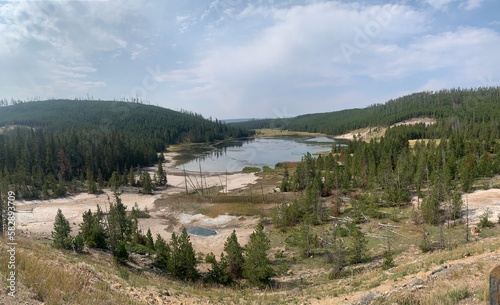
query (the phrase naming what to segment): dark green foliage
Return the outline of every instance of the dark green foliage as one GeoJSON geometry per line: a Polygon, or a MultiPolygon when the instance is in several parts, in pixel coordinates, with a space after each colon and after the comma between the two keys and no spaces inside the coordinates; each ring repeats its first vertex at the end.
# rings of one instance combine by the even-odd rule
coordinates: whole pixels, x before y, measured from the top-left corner
{"type": "Polygon", "coordinates": [[[55,219],[54,225],[54,229],[51,234],[53,239],[53,246],[59,249],[72,249],[72,239],[70,235],[71,231],[70,225],[68,221],[62,213],[61,209],[58,209],[55,219]]]}
{"type": "Polygon", "coordinates": [[[122,184],[121,185],[121,180],[119,175],[117,171],[114,171],[109,181],[108,180],[108,184],[113,190],[113,191],[117,192],[119,188],[122,184]]]}
{"type": "Polygon", "coordinates": [[[148,194],[152,194],[152,192],[153,188],[150,174],[148,172],[144,172],[143,171],[141,180],[143,189],[142,188],[143,193],[148,194]]]}
{"type": "Polygon", "coordinates": [[[80,233],[85,243],[88,247],[106,249],[108,246],[108,233],[105,228],[104,221],[104,215],[102,211],[98,205],[96,213],[92,213],[90,209],[82,214],[83,221],[80,225],[80,233]]]}
{"type": "Polygon", "coordinates": [[[115,257],[116,262],[121,264],[125,263],[128,258],[129,254],[126,248],[126,244],[124,242],[120,242],[116,244],[115,250],[113,253],[114,259],[115,257]]]}
{"type": "MultiPolygon", "coordinates": [[[[416,93],[390,100],[384,104],[376,104],[363,109],[352,109],[333,112],[300,115],[295,118],[256,120],[232,124],[233,125],[251,129],[266,128],[279,128],[298,131],[320,132],[333,135],[339,135],[360,128],[378,126],[389,126],[407,119],[418,117],[432,117],[438,119],[448,119],[453,131],[457,129],[456,121],[465,119],[477,122],[488,122],[495,121],[500,115],[499,110],[496,103],[500,97],[500,86],[491,88],[461,89],[442,90],[435,92],[424,92],[416,93]]],[[[414,139],[424,138],[429,132],[421,127],[408,132],[408,136],[414,139]]]]}
{"type": "Polygon", "coordinates": [[[383,270],[387,270],[392,268],[395,266],[392,252],[390,251],[386,251],[384,254],[384,260],[382,264],[382,268],[383,270]]]}
{"type": "Polygon", "coordinates": [[[308,220],[303,220],[299,228],[292,230],[292,233],[285,239],[286,243],[299,248],[300,254],[303,258],[308,258],[313,254],[313,249],[317,247],[318,237],[314,232],[312,226],[308,220]]]}
{"type": "Polygon", "coordinates": [[[270,242],[263,230],[265,229],[260,222],[255,231],[250,236],[250,240],[246,247],[246,255],[243,267],[243,277],[247,279],[252,284],[259,287],[264,287],[270,283],[272,277],[275,273],[268,259],[268,252],[270,248],[270,242]]]}
{"type": "Polygon", "coordinates": [[[127,243],[126,246],[127,251],[132,252],[130,253],[135,253],[139,254],[144,255],[153,253],[151,249],[143,245],[139,244],[137,244],[127,243]]]}
{"type": "Polygon", "coordinates": [[[130,240],[132,236],[134,229],[134,224],[132,220],[127,216],[126,208],[123,204],[120,197],[117,195],[115,195],[115,202],[110,202],[110,207],[109,214],[107,218],[107,226],[109,237],[111,251],[114,253],[116,249],[116,245],[120,244],[120,243],[124,244],[130,240]]]}
{"type": "Polygon", "coordinates": [[[190,241],[190,239],[186,229],[184,228],[179,236],[173,232],[171,240],[169,244],[171,252],[170,260],[167,267],[171,274],[176,277],[183,280],[196,280],[199,276],[198,272],[196,268],[197,261],[195,252],[190,241]]]}
{"type": "Polygon", "coordinates": [[[494,225],[495,224],[491,221],[489,219],[492,214],[492,212],[488,209],[480,216],[480,220],[478,224],[478,225],[480,228],[484,228],[493,227],[494,225]]]}
{"type": "Polygon", "coordinates": [[[290,178],[288,169],[285,165],[284,174],[284,176],[282,182],[280,186],[280,191],[282,192],[286,192],[290,191],[290,178]]]}
{"type": "Polygon", "coordinates": [[[346,263],[347,249],[343,240],[339,237],[342,237],[340,229],[346,229],[340,225],[342,224],[335,222],[334,223],[332,235],[331,249],[326,255],[326,263],[331,264],[331,269],[329,273],[329,278],[333,279],[338,278],[341,274],[342,269],[343,269],[346,263]]]}
{"type": "Polygon", "coordinates": [[[163,186],[165,186],[167,183],[167,176],[163,168],[162,158],[161,160],[160,158],[158,161],[157,170],[157,174],[156,172],[157,177],[157,181],[158,185],[163,186]]]}
{"type": "Polygon", "coordinates": [[[368,243],[364,234],[356,225],[352,224],[349,226],[350,232],[350,241],[348,249],[349,255],[349,262],[352,264],[356,264],[364,262],[367,258],[367,243],[368,243]]]}
{"type": "Polygon", "coordinates": [[[210,264],[210,269],[209,269],[206,277],[206,281],[212,283],[226,285],[231,284],[232,280],[231,274],[229,272],[229,267],[226,256],[222,253],[219,261],[217,261],[213,253],[208,253],[205,259],[205,262],[210,264]]]}
{"type": "Polygon", "coordinates": [[[152,235],[151,230],[148,228],[146,236],[146,242],[145,246],[151,250],[154,251],[155,249],[154,241],[152,235]]]}
{"type": "MultiPolygon", "coordinates": [[[[92,181],[96,178],[99,187],[104,187],[105,181],[111,181],[110,185],[115,189],[122,185],[133,182],[133,173],[123,178],[129,168],[136,165],[149,166],[159,162],[157,152],[164,151],[168,145],[183,142],[202,142],[220,140],[230,137],[236,138],[249,136],[253,133],[215,121],[204,120],[200,115],[189,113],[180,113],[167,109],[135,103],[108,101],[51,100],[18,104],[0,108],[0,126],[16,125],[21,127],[0,134],[0,149],[4,158],[0,158],[0,169],[5,170],[12,174],[11,183],[16,185],[18,198],[31,198],[64,196],[68,190],[74,191],[73,180],[78,180],[92,194],[97,190],[92,181]],[[116,170],[117,175],[112,176],[116,170]]],[[[160,175],[161,180],[166,182],[166,176],[160,175]]]]}
{"type": "Polygon", "coordinates": [[[273,223],[278,227],[289,227],[298,224],[304,215],[303,213],[303,209],[299,200],[296,199],[290,203],[285,203],[281,204],[274,210],[273,215],[273,223]]]}
{"type": "Polygon", "coordinates": [[[228,266],[228,271],[233,279],[238,279],[242,277],[244,258],[243,254],[244,250],[239,243],[236,234],[235,229],[233,231],[226,241],[224,245],[224,250],[226,254],[226,258],[228,266]]]}
{"type": "Polygon", "coordinates": [[[84,239],[80,233],[74,237],[72,241],[72,247],[75,251],[80,252],[83,250],[84,244],[84,239]]]}
{"type": "Polygon", "coordinates": [[[157,267],[163,270],[168,270],[170,261],[171,253],[170,247],[169,246],[166,242],[161,236],[162,235],[157,234],[155,245],[155,252],[156,254],[154,259],[153,262],[157,267]]]}
{"type": "Polygon", "coordinates": [[[130,218],[136,219],[145,218],[150,218],[151,216],[146,206],[144,210],[140,210],[137,203],[135,203],[130,213],[130,218]]]}
{"type": "Polygon", "coordinates": [[[97,191],[97,185],[96,185],[92,171],[90,168],[87,168],[87,183],[88,193],[91,194],[95,194],[97,191]]]}

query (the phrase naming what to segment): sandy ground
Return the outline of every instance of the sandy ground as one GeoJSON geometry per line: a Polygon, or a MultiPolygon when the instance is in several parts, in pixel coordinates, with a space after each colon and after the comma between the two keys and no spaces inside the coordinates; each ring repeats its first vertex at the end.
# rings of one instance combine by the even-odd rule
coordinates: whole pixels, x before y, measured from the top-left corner
{"type": "MultiPolygon", "coordinates": [[[[123,203],[127,206],[127,210],[131,210],[136,203],[141,210],[148,209],[152,217],[139,220],[139,228],[145,233],[149,227],[154,235],[159,234],[168,241],[171,237],[172,232],[178,232],[184,227],[198,226],[214,230],[218,233],[212,236],[204,237],[191,234],[191,240],[196,251],[206,253],[212,252],[218,255],[222,252],[224,243],[234,229],[241,244],[247,244],[249,236],[256,226],[258,221],[258,217],[238,217],[226,215],[221,215],[215,218],[211,218],[201,214],[190,214],[179,212],[177,207],[174,211],[168,207],[157,208],[154,203],[159,198],[168,198],[169,194],[185,191],[185,181],[188,180],[188,191],[194,191],[192,187],[202,184],[198,173],[192,172],[188,173],[189,178],[185,180],[183,171],[171,166],[166,166],[168,181],[167,189],[152,195],[144,195],[136,193],[123,193],[120,197],[123,203]]],[[[109,201],[114,202],[114,197],[111,190],[106,189],[103,194],[95,195],[83,193],[73,196],[50,200],[18,201],[17,208],[19,212],[17,216],[18,228],[21,234],[33,237],[50,237],[56,213],[59,208],[71,224],[73,235],[77,232],[82,221],[82,213],[88,210],[96,211],[98,204],[104,212],[109,209],[109,201]]],[[[258,178],[254,173],[216,174],[204,173],[203,185],[208,187],[219,186],[222,192],[236,191],[256,182],[258,178]]],[[[172,165],[175,153],[164,154],[168,165],[172,165]]],[[[146,168],[153,175],[156,168],[146,168]]]]}
{"type": "MultiPolygon", "coordinates": [[[[477,190],[472,193],[463,194],[462,198],[463,202],[463,210],[466,210],[468,201],[468,208],[469,222],[472,224],[477,224],[479,221],[479,219],[488,209],[491,213],[489,220],[493,222],[498,222],[498,215],[500,215],[500,189],[490,189],[488,190],[477,190]]],[[[413,205],[417,206],[417,197],[413,197],[412,200],[413,205]]],[[[420,204],[422,204],[422,199],[420,199],[420,204]]]]}
{"type": "Polygon", "coordinates": [[[500,213],[500,189],[491,189],[487,190],[478,190],[472,193],[468,194],[464,194],[462,198],[464,202],[464,209],[468,201],[469,215],[471,223],[475,223],[479,222],[479,217],[485,213],[488,210],[492,212],[489,218],[491,222],[498,222],[498,216],[500,213]]]}
{"type": "MultiPolygon", "coordinates": [[[[372,127],[368,128],[359,129],[342,135],[335,136],[335,138],[352,140],[354,136],[358,137],[361,136],[362,139],[368,140],[372,138],[376,138],[380,137],[384,135],[387,128],[383,127],[372,127]]],[[[404,121],[391,125],[391,128],[396,126],[405,125],[412,125],[420,123],[424,123],[426,125],[431,125],[436,123],[436,120],[431,118],[415,118],[404,121]]]]}
{"type": "MultiPolygon", "coordinates": [[[[82,213],[90,209],[96,212],[98,204],[104,212],[109,209],[109,200],[114,201],[114,196],[110,190],[105,190],[104,194],[96,195],[83,193],[73,196],[63,198],[48,200],[18,201],[17,204],[18,215],[17,213],[18,230],[27,235],[36,234],[43,236],[49,236],[53,228],[53,223],[58,209],[60,209],[70,223],[74,232],[78,231],[78,226],[82,221],[82,213]]],[[[155,208],[153,202],[161,196],[161,194],[151,195],[146,195],[125,193],[120,196],[123,203],[130,211],[136,202],[141,210],[146,208],[151,209],[155,208]]]]}

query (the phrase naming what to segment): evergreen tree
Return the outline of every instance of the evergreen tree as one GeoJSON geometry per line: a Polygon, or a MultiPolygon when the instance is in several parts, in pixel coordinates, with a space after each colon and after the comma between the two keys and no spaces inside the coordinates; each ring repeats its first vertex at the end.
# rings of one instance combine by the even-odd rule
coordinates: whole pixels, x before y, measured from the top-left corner
{"type": "Polygon", "coordinates": [[[317,237],[314,233],[311,226],[310,221],[304,219],[301,224],[300,229],[299,227],[298,234],[299,238],[297,239],[299,248],[301,252],[302,257],[307,258],[311,256],[313,248],[315,247],[317,241],[317,237]]]}
{"type": "Polygon", "coordinates": [[[106,249],[108,246],[107,242],[108,236],[104,224],[104,214],[98,204],[96,213],[92,213],[90,209],[82,214],[83,221],[80,225],[80,233],[85,243],[88,247],[106,249]]]}
{"type": "Polygon", "coordinates": [[[433,185],[428,195],[424,199],[421,206],[422,210],[422,215],[425,223],[435,225],[439,224],[440,220],[440,200],[439,196],[440,186],[438,185],[433,185]]]}
{"type": "Polygon", "coordinates": [[[166,242],[161,236],[162,235],[157,234],[156,241],[154,246],[156,255],[153,261],[154,264],[159,268],[163,270],[167,270],[169,269],[169,265],[171,258],[171,251],[169,246],[166,242]]]}
{"type": "Polygon", "coordinates": [[[193,280],[197,279],[199,275],[196,269],[196,255],[191,243],[187,230],[184,228],[179,236],[174,233],[172,235],[171,242],[169,243],[171,251],[171,254],[169,268],[170,271],[174,276],[183,280],[193,280]]]}
{"type": "Polygon", "coordinates": [[[153,251],[155,250],[155,246],[154,242],[150,228],[148,228],[146,235],[146,247],[147,247],[153,251]]]}
{"type": "Polygon", "coordinates": [[[265,234],[263,225],[260,222],[255,231],[250,236],[250,240],[246,248],[246,255],[243,267],[243,277],[249,280],[251,284],[261,287],[263,287],[269,284],[272,276],[275,274],[268,259],[268,252],[270,248],[270,241],[265,234]]]}
{"type": "Polygon", "coordinates": [[[71,249],[71,243],[72,239],[70,235],[71,229],[69,222],[65,217],[60,209],[58,209],[55,219],[54,225],[54,229],[51,234],[53,239],[53,244],[55,248],[62,249],[71,249]]]}
{"type": "Polygon", "coordinates": [[[110,209],[108,217],[108,228],[110,244],[112,252],[115,253],[116,247],[119,243],[124,243],[128,242],[131,238],[133,231],[133,224],[132,220],[127,217],[126,208],[123,204],[120,197],[115,193],[115,202],[110,204],[110,209]]]}
{"type": "Polygon", "coordinates": [[[228,269],[229,273],[233,279],[237,279],[241,278],[243,270],[244,259],[243,254],[243,249],[240,245],[237,238],[235,229],[227,239],[224,245],[224,250],[226,254],[226,257],[228,265],[228,269]]]}
{"type": "Polygon", "coordinates": [[[158,185],[165,186],[167,183],[167,176],[163,168],[163,166],[162,159],[159,159],[158,162],[156,175],[157,177],[157,181],[158,185]]]}
{"type": "Polygon", "coordinates": [[[128,174],[128,185],[133,186],[135,186],[135,183],[134,170],[133,166],[131,166],[129,171],[128,174]]]}
{"type": "Polygon", "coordinates": [[[286,165],[284,171],[284,175],[280,188],[281,192],[288,192],[290,189],[290,185],[289,187],[290,181],[289,181],[290,179],[288,169],[288,168],[286,165]]]}
{"type": "Polygon", "coordinates": [[[350,233],[350,243],[349,250],[350,258],[350,263],[357,264],[366,261],[367,246],[367,242],[366,238],[363,233],[355,224],[351,224],[350,227],[351,232],[350,233]]]}
{"type": "Polygon", "coordinates": [[[92,171],[91,172],[90,168],[87,168],[87,186],[89,194],[94,194],[97,192],[97,188],[92,171]]]}
{"type": "Polygon", "coordinates": [[[329,273],[329,277],[332,279],[339,277],[343,268],[344,268],[346,259],[346,248],[343,241],[339,236],[338,230],[339,232],[340,225],[335,220],[333,228],[331,253],[328,254],[328,259],[332,265],[332,267],[329,273]]]}
{"type": "Polygon", "coordinates": [[[119,189],[121,184],[120,179],[121,181],[119,173],[117,171],[113,171],[112,175],[108,183],[111,188],[112,188],[114,192],[117,192],[119,189]]]}
{"type": "Polygon", "coordinates": [[[120,242],[116,244],[115,250],[113,254],[115,261],[120,264],[124,264],[128,258],[130,256],[129,255],[124,242],[120,242]]]}
{"type": "Polygon", "coordinates": [[[148,194],[152,194],[152,186],[150,174],[147,172],[143,172],[142,176],[143,178],[143,184],[142,182],[143,189],[143,193],[148,194]]]}
{"type": "Polygon", "coordinates": [[[205,262],[210,264],[211,266],[207,273],[206,280],[211,283],[226,285],[230,284],[232,280],[231,274],[228,271],[228,264],[227,259],[222,252],[219,262],[217,261],[213,253],[208,253],[205,259],[205,262]]]}

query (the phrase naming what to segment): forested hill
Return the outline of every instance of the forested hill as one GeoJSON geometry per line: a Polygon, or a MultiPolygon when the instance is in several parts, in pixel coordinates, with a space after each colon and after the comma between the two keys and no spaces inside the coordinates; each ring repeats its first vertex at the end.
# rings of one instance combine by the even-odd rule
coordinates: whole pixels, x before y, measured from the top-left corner
{"type": "Polygon", "coordinates": [[[420,92],[390,100],[384,104],[377,104],[361,109],[354,109],[332,112],[302,115],[293,118],[254,120],[246,122],[236,123],[233,125],[251,129],[266,128],[277,128],[298,131],[320,132],[333,135],[339,135],[359,128],[381,126],[388,126],[408,119],[422,117],[430,117],[435,118],[442,122],[442,119],[451,119],[461,121],[477,122],[482,123],[496,121],[500,119],[500,86],[491,88],[482,88],[466,90],[462,89],[443,90],[436,92],[420,92]]]}
{"type": "Polygon", "coordinates": [[[164,150],[168,145],[183,142],[206,142],[230,138],[246,137],[253,134],[238,127],[227,125],[219,121],[207,120],[196,114],[179,112],[159,107],[135,103],[108,101],[80,100],[50,100],[44,101],[20,103],[0,108],[0,182],[15,186],[21,197],[30,198],[40,197],[42,189],[45,194],[62,195],[74,180],[81,182],[89,179],[105,181],[109,180],[115,171],[121,176],[125,175],[132,167],[156,164],[157,160],[157,152],[164,150]]]}

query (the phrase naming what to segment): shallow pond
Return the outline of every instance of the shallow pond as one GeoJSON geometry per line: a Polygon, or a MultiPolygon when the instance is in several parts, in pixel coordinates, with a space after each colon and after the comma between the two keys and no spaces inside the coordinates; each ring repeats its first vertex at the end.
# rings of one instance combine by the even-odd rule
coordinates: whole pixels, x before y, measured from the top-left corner
{"type": "Polygon", "coordinates": [[[212,236],[217,234],[218,233],[214,230],[209,229],[201,227],[197,227],[196,226],[192,227],[186,228],[186,230],[189,234],[201,236],[212,236]]]}
{"type": "Polygon", "coordinates": [[[312,138],[307,138],[281,137],[279,138],[257,138],[253,140],[245,141],[232,141],[210,147],[202,147],[194,148],[185,154],[190,154],[191,158],[178,167],[190,171],[199,171],[201,166],[201,171],[216,172],[235,172],[243,170],[246,167],[259,167],[268,166],[272,168],[279,162],[298,162],[308,152],[312,154],[320,152],[331,151],[334,140],[326,137],[312,138]]]}

